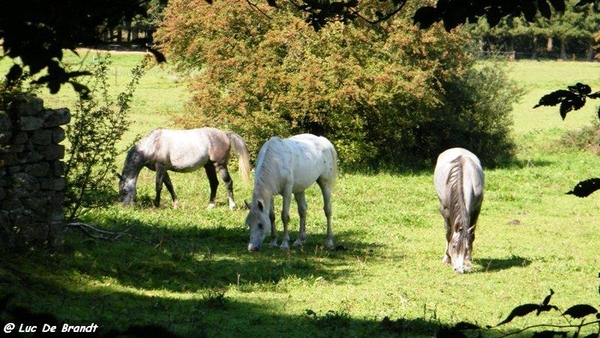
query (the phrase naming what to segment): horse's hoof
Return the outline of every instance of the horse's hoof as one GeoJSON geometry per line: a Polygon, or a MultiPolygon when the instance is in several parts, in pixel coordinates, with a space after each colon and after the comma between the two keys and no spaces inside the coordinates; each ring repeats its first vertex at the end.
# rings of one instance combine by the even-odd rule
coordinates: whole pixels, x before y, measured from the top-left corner
{"type": "Polygon", "coordinates": [[[303,241],[302,241],[298,239],[299,240],[296,240],[293,244],[294,247],[302,247],[303,245],[303,241]]]}
{"type": "Polygon", "coordinates": [[[207,209],[211,209],[215,208],[215,204],[214,203],[210,203],[207,208],[207,209]]]}
{"type": "Polygon", "coordinates": [[[327,240],[325,244],[326,249],[331,250],[335,249],[336,248],[333,242],[333,240],[327,240]]]}

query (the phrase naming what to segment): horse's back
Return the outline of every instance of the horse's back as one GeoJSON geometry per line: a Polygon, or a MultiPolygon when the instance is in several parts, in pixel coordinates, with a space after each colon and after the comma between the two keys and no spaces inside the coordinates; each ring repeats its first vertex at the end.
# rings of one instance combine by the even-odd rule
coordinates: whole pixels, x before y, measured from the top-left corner
{"type": "Polygon", "coordinates": [[[300,134],[285,140],[292,150],[294,167],[294,175],[299,177],[308,175],[310,172],[315,179],[320,177],[324,179],[333,179],[337,170],[337,153],[333,145],[327,138],[310,134],[300,134]]]}
{"type": "Polygon", "coordinates": [[[209,152],[210,140],[205,128],[192,129],[186,130],[176,130],[160,128],[154,130],[146,137],[140,141],[140,146],[150,162],[163,164],[169,170],[181,172],[187,172],[196,170],[206,164],[209,160],[210,156],[209,152]]]}
{"type": "Polygon", "coordinates": [[[322,180],[325,184],[333,184],[337,170],[337,154],[333,146],[326,138],[308,134],[301,134],[285,139],[273,137],[265,143],[259,152],[256,170],[257,179],[262,175],[271,175],[271,180],[275,180],[274,176],[278,176],[278,191],[288,185],[292,185],[293,192],[303,191],[318,180],[322,180]]]}
{"type": "Polygon", "coordinates": [[[472,192],[472,194],[466,193],[465,198],[469,200],[464,202],[468,205],[475,205],[480,204],[483,194],[484,177],[481,164],[477,156],[471,152],[463,148],[451,148],[441,153],[438,157],[434,173],[434,183],[439,199],[444,203],[450,188],[450,177],[460,164],[461,172],[464,192],[472,192]]]}

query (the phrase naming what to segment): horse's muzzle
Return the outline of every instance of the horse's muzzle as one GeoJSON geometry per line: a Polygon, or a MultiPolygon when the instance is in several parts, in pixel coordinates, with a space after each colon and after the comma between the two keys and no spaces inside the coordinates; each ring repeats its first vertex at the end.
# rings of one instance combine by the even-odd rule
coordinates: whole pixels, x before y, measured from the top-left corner
{"type": "Polygon", "coordinates": [[[251,243],[248,246],[248,251],[251,252],[256,252],[260,251],[260,245],[255,245],[251,243]]]}

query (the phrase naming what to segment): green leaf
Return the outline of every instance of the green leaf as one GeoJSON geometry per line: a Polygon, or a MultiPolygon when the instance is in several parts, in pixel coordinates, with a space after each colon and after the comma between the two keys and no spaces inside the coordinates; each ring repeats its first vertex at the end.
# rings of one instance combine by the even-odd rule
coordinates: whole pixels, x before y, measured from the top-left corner
{"type": "Polygon", "coordinates": [[[538,9],[541,15],[547,19],[550,19],[552,14],[550,6],[545,0],[538,0],[538,9]]]}
{"type": "Polygon", "coordinates": [[[518,306],[511,311],[507,318],[498,324],[496,325],[499,326],[510,322],[516,317],[520,317],[525,316],[532,312],[541,310],[539,309],[542,307],[538,304],[529,303],[531,304],[525,304],[518,306]]]}
{"type": "Polygon", "coordinates": [[[571,317],[576,319],[585,317],[589,315],[598,313],[598,310],[594,307],[590,305],[584,304],[579,304],[571,307],[564,312],[563,315],[567,315],[571,317]]]}

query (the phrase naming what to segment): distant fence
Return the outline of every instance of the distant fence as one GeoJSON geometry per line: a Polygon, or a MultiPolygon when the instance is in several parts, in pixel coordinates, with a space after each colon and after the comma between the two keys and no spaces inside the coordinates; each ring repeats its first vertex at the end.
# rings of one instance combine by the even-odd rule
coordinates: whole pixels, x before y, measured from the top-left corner
{"type": "Polygon", "coordinates": [[[43,108],[43,101],[35,97],[28,97],[11,106],[10,111],[0,111],[0,243],[6,247],[20,246],[24,244],[38,246],[52,245],[62,230],[64,217],[63,204],[66,185],[63,159],[65,152],[65,146],[60,144],[65,138],[65,131],[61,126],[69,123],[71,117],[68,109],[51,110],[43,108]]]}
{"type": "Polygon", "coordinates": [[[529,52],[505,51],[476,51],[474,54],[477,59],[497,59],[513,61],[518,60],[526,59],[541,60],[562,60],[585,61],[598,61],[598,57],[592,60],[589,60],[587,54],[568,54],[566,59],[560,57],[560,53],[556,52],[547,52],[545,51],[537,53],[529,52]]]}

